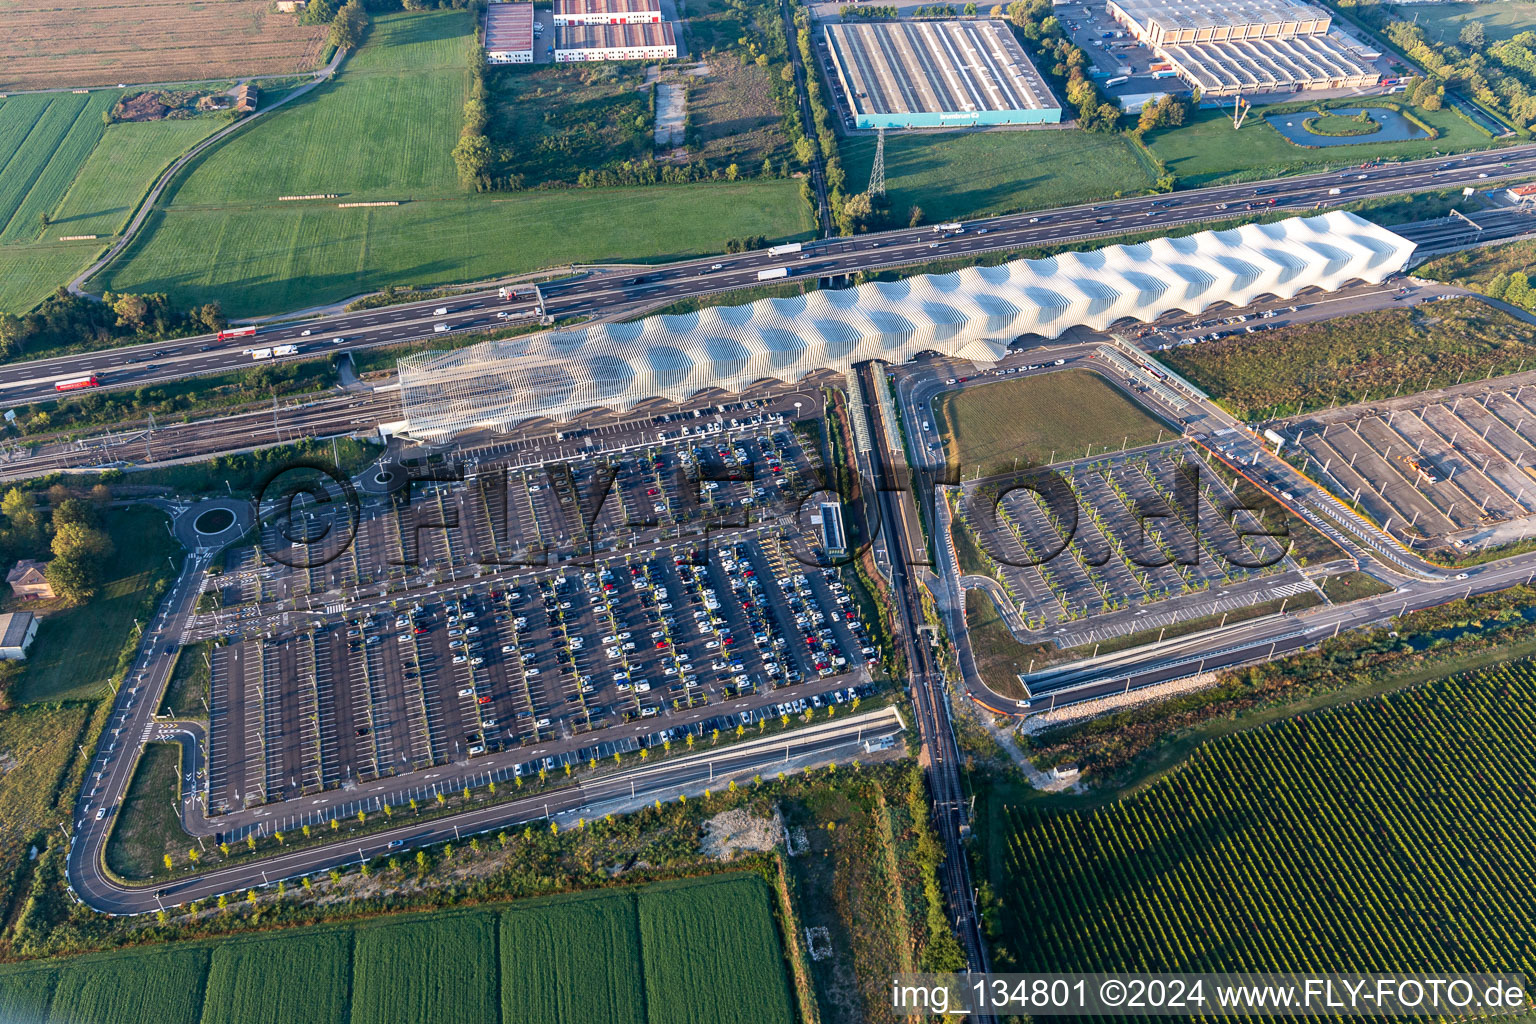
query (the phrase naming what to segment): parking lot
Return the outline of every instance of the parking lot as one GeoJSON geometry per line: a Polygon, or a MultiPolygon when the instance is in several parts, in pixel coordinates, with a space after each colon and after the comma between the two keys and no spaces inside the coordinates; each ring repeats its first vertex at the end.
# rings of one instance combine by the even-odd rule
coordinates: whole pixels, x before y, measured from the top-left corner
{"type": "Polygon", "coordinates": [[[458,479],[434,462],[418,469],[443,478],[363,500],[351,526],[338,503],[307,499],[266,518],[262,544],[234,550],[209,585],[222,607],[199,617],[187,639],[215,639],[210,706],[210,809],[215,813],[411,772],[515,748],[563,758],[608,744],[624,750],[675,728],[696,728],[720,714],[758,716],[787,699],[819,701],[870,679],[867,666],[879,661],[843,572],[826,562],[807,496],[822,498],[817,428],[765,418],[694,430],[691,423],[621,453],[536,467],[507,466],[488,451],[458,479]],[[353,541],[303,543],[329,531],[353,541]]]}
{"type": "Polygon", "coordinates": [[[1506,542],[1530,533],[1536,506],[1536,480],[1531,461],[1536,448],[1536,374],[1524,374],[1413,396],[1322,411],[1276,425],[1291,447],[1289,458],[1303,471],[1409,544],[1458,548],[1486,541],[1506,542]]]}
{"type": "Polygon", "coordinates": [[[1180,595],[1215,591],[1263,577],[1305,582],[1277,540],[1257,535],[1265,528],[1252,512],[1234,511],[1241,503],[1215,474],[1208,471],[1181,442],[1114,457],[1085,460],[1056,467],[1065,483],[1057,491],[1017,487],[998,496],[997,483],[967,483],[959,515],[997,564],[1001,579],[1028,627],[1035,629],[1137,606],[1149,606],[1180,595]]]}

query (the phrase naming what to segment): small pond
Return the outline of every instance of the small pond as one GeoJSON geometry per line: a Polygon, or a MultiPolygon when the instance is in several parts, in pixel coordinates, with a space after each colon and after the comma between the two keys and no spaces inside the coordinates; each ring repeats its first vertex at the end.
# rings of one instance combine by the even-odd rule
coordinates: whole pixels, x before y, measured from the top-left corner
{"type": "MultiPolygon", "coordinates": [[[[1291,113],[1266,115],[1265,120],[1290,141],[1301,146],[1317,147],[1408,141],[1429,138],[1430,134],[1397,111],[1386,108],[1369,107],[1370,118],[1381,124],[1381,129],[1368,135],[1346,136],[1329,136],[1313,134],[1304,127],[1305,121],[1318,115],[1312,110],[1304,110],[1291,113]]],[[[1327,113],[1343,117],[1350,117],[1359,114],[1362,108],[1332,108],[1327,113]]]]}

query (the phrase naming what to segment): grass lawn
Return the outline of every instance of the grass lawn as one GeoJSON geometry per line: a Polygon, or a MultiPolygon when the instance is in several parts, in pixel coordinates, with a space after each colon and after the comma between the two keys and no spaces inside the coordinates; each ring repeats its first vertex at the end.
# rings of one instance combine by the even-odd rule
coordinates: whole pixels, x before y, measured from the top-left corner
{"type": "Polygon", "coordinates": [[[1058,461],[1150,443],[1173,432],[1166,426],[1096,374],[1074,369],[995,382],[941,394],[933,404],[934,423],[944,440],[948,460],[967,477],[975,475],[979,466],[981,476],[1013,471],[1016,458],[1020,467],[1058,461]]]}
{"type": "Polygon", "coordinates": [[[1032,662],[1038,667],[1046,666],[1048,651],[1052,649],[1049,644],[1025,645],[1016,639],[999,613],[990,595],[980,590],[969,589],[964,592],[967,630],[978,672],[990,689],[1006,697],[1018,699],[1024,697],[1024,690],[1018,679],[1019,674],[1028,674],[1032,662]]]}
{"type": "Polygon", "coordinates": [[[204,640],[179,649],[176,662],[159,712],[178,718],[206,719],[208,715],[205,703],[209,696],[210,670],[206,657],[211,655],[211,644],[204,640]]]}
{"type": "MultiPolygon", "coordinates": [[[[921,206],[928,223],[995,215],[1113,197],[1116,193],[1138,194],[1153,183],[1151,171],[1123,136],[1068,130],[982,131],[888,135],[886,141],[886,180],[893,218],[904,225],[912,206],[921,206]]],[[[875,148],[874,138],[842,139],[840,149],[851,193],[867,186],[875,148]]]]}
{"type": "Polygon", "coordinates": [[[1391,396],[1399,388],[1406,394],[1469,379],[1515,372],[1521,365],[1536,366],[1536,329],[1475,299],[1448,300],[1415,309],[1392,309],[1282,328],[1266,333],[1262,345],[1242,336],[1175,349],[1163,354],[1169,366],[1199,385],[1239,418],[1255,419],[1325,407],[1391,396]]]}
{"type": "Polygon", "coordinates": [[[170,854],[179,863],[185,863],[188,846],[197,844],[182,830],[177,809],[179,803],[182,747],[176,742],[159,742],[146,744],[123,804],[118,809],[105,852],[107,867],[122,878],[133,880],[146,878],[163,868],[163,855],[170,854]]]}
{"type": "Polygon", "coordinates": [[[1325,577],[1320,584],[1328,599],[1337,605],[1390,592],[1393,588],[1362,572],[1352,571],[1338,575],[1325,577]]]}
{"type": "MultiPolygon", "coordinates": [[[[1378,158],[1405,160],[1488,148],[1497,144],[1448,107],[1436,112],[1414,111],[1414,115],[1438,130],[1439,138],[1400,142],[1371,142],[1368,135],[1359,143],[1345,146],[1308,148],[1291,143],[1264,119],[1266,108],[1254,108],[1239,131],[1231,128],[1230,110],[1201,110],[1183,127],[1150,132],[1145,141],[1177,177],[1181,188],[1199,187],[1229,181],[1264,178],[1352,165],[1378,158]]],[[[1323,105],[1360,106],[1360,100],[1337,100],[1323,105]]],[[[1297,120],[1311,115],[1298,111],[1297,120]]]]}
{"type": "Polygon", "coordinates": [[[17,701],[34,702],[98,696],[117,665],[120,650],[135,631],[134,619],[144,620],[148,611],[145,598],[158,580],[175,577],[168,558],[180,565],[184,550],[167,532],[165,514],[144,505],[112,510],[105,520],[116,549],[105,569],[97,596],[86,604],[47,615],[38,627],[25,672],[16,686],[17,701]]]}
{"type": "Polygon", "coordinates": [[[369,40],[334,80],[203,155],[183,174],[164,207],[155,211],[137,243],[92,283],[116,291],[163,291],[186,303],[218,300],[234,316],[303,307],[397,284],[423,286],[475,280],[575,262],[610,260],[668,260],[721,250],[727,237],[760,234],[776,240],[808,233],[814,224],[793,180],[616,189],[531,191],[474,195],[460,188],[452,159],[467,82],[465,55],[473,39],[468,11],[434,11],[381,15],[369,40]],[[334,203],[280,203],[281,194],[339,193],[351,201],[402,200],[400,207],[338,209],[334,203]]]}
{"type": "Polygon", "coordinates": [[[1462,2],[1416,4],[1411,7],[1411,18],[1430,38],[1455,44],[1460,32],[1465,25],[1472,22],[1480,22],[1484,28],[1486,40],[1491,43],[1505,40],[1521,32],[1536,29],[1536,3],[1519,0],[1499,0],[1499,2],[1470,3],[1462,2]]]}

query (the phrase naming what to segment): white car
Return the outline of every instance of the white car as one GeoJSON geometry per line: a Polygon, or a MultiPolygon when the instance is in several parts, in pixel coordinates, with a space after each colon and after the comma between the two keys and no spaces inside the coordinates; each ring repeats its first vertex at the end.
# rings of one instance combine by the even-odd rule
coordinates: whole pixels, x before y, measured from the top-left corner
{"type": "Polygon", "coordinates": [[[1455,579],[1460,580],[1464,580],[1469,578],[1469,574],[1464,572],[1456,574],[1455,579]]]}
{"type": "Polygon", "coordinates": [[[306,329],[301,332],[301,337],[310,337],[313,333],[313,329],[306,329]]]}
{"type": "Polygon", "coordinates": [[[473,687],[463,687],[458,691],[458,695],[462,697],[467,697],[474,696],[475,691],[474,691],[473,687]]]}

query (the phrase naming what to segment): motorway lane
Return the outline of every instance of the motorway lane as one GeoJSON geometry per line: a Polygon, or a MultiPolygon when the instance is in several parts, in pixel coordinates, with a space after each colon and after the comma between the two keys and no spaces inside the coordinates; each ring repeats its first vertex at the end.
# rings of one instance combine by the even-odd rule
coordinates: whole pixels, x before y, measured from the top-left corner
{"type": "Polygon", "coordinates": [[[577,815],[595,817],[607,805],[624,805],[722,785],[730,779],[769,773],[858,756],[864,752],[863,742],[897,737],[905,729],[893,709],[884,709],[803,730],[782,739],[743,742],[718,753],[700,752],[603,776],[590,782],[498,804],[488,805],[425,822],[411,823],[371,835],[263,858],[152,887],[125,885],[112,879],[101,866],[99,841],[91,842],[91,833],[106,834],[102,827],[77,835],[69,853],[69,881],[75,893],[92,908],[108,914],[140,914],[183,903],[262,886],[355,863],[398,849],[418,847],[542,819],[556,819],[571,828],[577,815]]]}
{"type": "MultiPolygon", "coordinates": [[[[684,261],[652,269],[581,274],[540,286],[551,316],[594,315],[755,284],[758,270],[787,265],[795,277],[838,277],[860,271],[1004,249],[1069,243],[1109,234],[1124,234],[1245,215],[1251,203],[1302,214],[1367,198],[1460,185],[1488,186],[1499,179],[1536,174],[1536,146],[1520,146],[1478,153],[1225,186],[1163,196],[1137,197],[970,222],[965,233],[947,240],[930,230],[910,229],[809,243],[804,252],[778,258],[765,251],[684,261]]],[[[55,381],[96,373],[104,378],[103,387],[136,386],[252,365],[245,349],[289,343],[301,345],[300,357],[434,336],[433,325],[446,322],[456,329],[528,322],[535,310],[529,300],[501,301],[494,290],[272,326],[260,331],[258,338],[222,342],[206,336],[15,363],[0,368],[0,401],[11,405],[53,397],[55,381]],[[440,317],[432,311],[446,305],[451,313],[440,317]],[[510,322],[496,318],[501,311],[514,315],[510,322]]]]}

